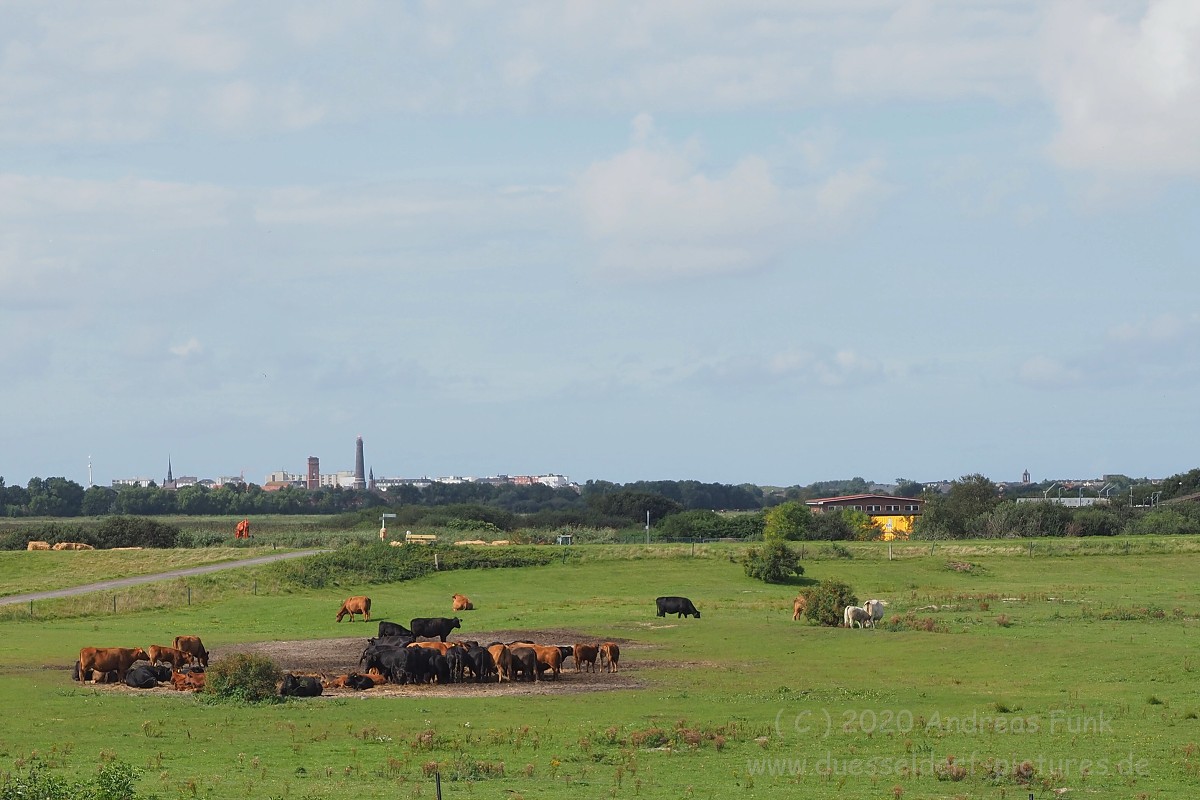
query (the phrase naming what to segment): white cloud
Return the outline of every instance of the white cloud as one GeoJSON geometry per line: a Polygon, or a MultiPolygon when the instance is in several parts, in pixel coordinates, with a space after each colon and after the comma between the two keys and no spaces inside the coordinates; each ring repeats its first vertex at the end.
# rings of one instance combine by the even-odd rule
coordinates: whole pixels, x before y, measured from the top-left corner
{"type": "Polygon", "coordinates": [[[1195,315],[1185,318],[1173,313],[1166,313],[1150,319],[1134,323],[1126,322],[1113,327],[1108,333],[1108,337],[1111,341],[1124,345],[1160,345],[1180,342],[1186,338],[1195,337],[1200,331],[1200,322],[1195,315]]]}
{"type": "Polygon", "coordinates": [[[1200,4],[1192,0],[1150,0],[1140,19],[1125,19],[1099,11],[1092,5],[1074,0],[1057,5],[1046,26],[1042,79],[1059,120],[1059,129],[1048,151],[1057,162],[1067,167],[1114,174],[1200,175],[1200,37],[1200,4]]]}
{"type": "Polygon", "coordinates": [[[642,114],[633,119],[630,149],[588,167],[576,182],[575,195],[587,232],[602,248],[599,264],[611,273],[628,278],[652,279],[742,272],[760,268],[800,238],[826,233],[858,217],[892,191],[879,176],[883,162],[874,160],[838,171],[809,186],[789,187],[778,182],[769,163],[761,155],[745,154],[723,171],[704,168],[703,149],[694,139],[677,146],[657,135],[650,116],[642,114]]]}
{"type": "Polygon", "coordinates": [[[187,360],[200,355],[204,352],[204,348],[196,337],[193,336],[183,343],[169,347],[169,351],[172,355],[181,360],[187,360]]]}

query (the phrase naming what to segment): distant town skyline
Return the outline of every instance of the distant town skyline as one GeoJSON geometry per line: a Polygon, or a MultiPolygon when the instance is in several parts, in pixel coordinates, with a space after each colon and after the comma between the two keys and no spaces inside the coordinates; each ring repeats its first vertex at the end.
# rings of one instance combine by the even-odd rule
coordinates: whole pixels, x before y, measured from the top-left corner
{"type": "Polygon", "coordinates": [[[54,474],[83,483],[89,454],[97,481],[164,470],[169,453],[178,473],[261,476],[312,455],[353,470],[351,441],[363,434],[376,475],[564,472],[577,480],[687,479],[726,484],[804,485],[838,476],[926,480],[965,475],[1170,475],[1192,468],[1200,371],[1200,4],[1191,0],[1070,0],[672,3],[515,0],[511,3],[259,3],[72,3],[59,13],[34,0],[8,0],[0,33],[0,410],[0,475],[13,482],[54,474]]]}

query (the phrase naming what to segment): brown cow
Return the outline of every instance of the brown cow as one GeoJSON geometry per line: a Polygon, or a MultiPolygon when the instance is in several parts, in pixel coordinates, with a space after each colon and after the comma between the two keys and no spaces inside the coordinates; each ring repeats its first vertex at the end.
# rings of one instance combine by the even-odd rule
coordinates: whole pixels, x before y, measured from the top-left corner
{"type": "Polygon", "coordinates": [[[362,674],[363,674],[371,679],[375,685],[381,685],[386,684],[389,682],[386,676],[381,673],[378,669],[373,668],[362,674]]]}
{"type": "Polygon", "coordinates": [[[474,609],[473,605],[467,596],[460,594],[454,594],[452,598],[452,611],[461,611],[472,610],[474,609]]]}
{"type": "Polygon", "coordinates": [[[807,601],[804,595],[797,595],[793,603],[793,620],[798,621],[802,615],[806,613],[807,609],[807,601]]]}
{"type": "Polygon", "coordinates": [[[130,648],[104,648],[86,647],[81,649],[79,659],[79,669],[81,677],[86,675],[89,670],[98,673],[117,671],[117,682],[123,682],[127,672],[134,662],[141,660],[150,660],[148,655],[142,647],[130,648]]]}
{"type": "Polygon", "coordinates": [[[174,637],[173,644],[174,649],[182,651],[191,655],[200,666],[207,668],[211,654],[205,649],[200,637],[189,635],[174,637]]]}
{"type": "Polygon", "coordinates": [[[450,648],[456,646],[455,643],[442,642],[438,641],[423,641],[419,642],[413,642],[406,646],[411,647],[416,647],[435,650],[444,656],[450,648]]]}
{"type": "Polygon", "coordinates": [[[345,615],[350,614],[350,622],[354,622],[354,614],[363,614],[365,621],[370,621],[370,613],[371,601],[369,597],[363,596],[353,596],[345,600],[336,616],[336,620],[340,623],[345,615]]]}
{"type": "Polygon", "coordinates": [[[31,551],[40,550],[47,551],[51,550],[51,545],[45,541],[34,540],[27,543],[27,551],[31,551]]]}
{"type": "Polygon", "coordinates": [[[497,668],[497,676],[498,682],[508,679],[511,683],[513,679],[512,662],[512,656],[508,647],[503,644],[496,644],[488,647],[487,649],[491,655],[497,668]]]}
{"type": "Polygon", "coordinates": [[[599,647],[599,659],[602,670],[607,659],[608,667],[607,671],[611,673],[619,671],[620,650],[619,645],[613,642],[604,642],[599,647]]]}
{"type": "Polygon", "coordinates": [[[172,672],[171,677],[172,688],[178,691],[191,691],[195,692],[203,690],[206,684],[206,677],[204,672],[172,672]]]}
{"type": "Polygon", "coordinates": [[[578,673],[585,662],[588,666],[588,671],[593,673],[596,669],[596,662],[599,650],[599,646],[596,644],[576,643],[574,647],[573,657],[575,662],[575,669],[578,673]]]}
{"type": "Polygon", "coordinates": [[[541,645],[529,642],[517,642],[510,645],[510,646],[531,648],[536,654],[540,672],[542,667],[550,670],[553,678],[557,680],[560,674],[563,657],[562,651],[557,646],[541,645]]]}
{"type": "Polygon", "coordinates": [[[180,649],[158,645],[151,645],[148,649],[149,659],[152,664],[167,663],[171,665],[174,671],[193,663],[193,657],[191,653],[180,649]]]}

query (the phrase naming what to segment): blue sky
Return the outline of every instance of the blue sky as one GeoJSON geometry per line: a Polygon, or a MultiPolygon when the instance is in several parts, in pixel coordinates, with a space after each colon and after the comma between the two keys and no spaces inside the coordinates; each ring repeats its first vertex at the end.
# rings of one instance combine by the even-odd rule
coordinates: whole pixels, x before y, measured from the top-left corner
{"type": "Polygon", "coordinates": [[[85,483],[90,455],[94,480],[163,475],[170,456],[176,475],[264,477],[320,456],[323,472],[352,468],[356,435],[376,476],[564,473],[576,480],[674,479],[790,485],[843,477],[932,480],[980,472],[994,479],[1167,475],[1198,466],[1196,398],[1200,387],[1200,5],[1191,0],[686,2],[37,3],[4,2],[0,42],[0,473],[11,485],[58,474],[85,483]]]}

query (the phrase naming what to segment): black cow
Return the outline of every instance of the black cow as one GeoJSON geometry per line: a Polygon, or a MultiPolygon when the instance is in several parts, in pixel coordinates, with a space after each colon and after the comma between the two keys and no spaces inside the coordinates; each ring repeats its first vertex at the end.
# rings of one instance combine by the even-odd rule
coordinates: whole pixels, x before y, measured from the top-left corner
{"type": "Polygon", "coordinates": [[[412,638],[412,631],[400,624],[386,621],[379,621],[378,635],[380,638],[389,637],[395,637],[399,636],[412,638]]]}
{"type": "Polygon", "coordinates": [[[701,615],[689,598],[676,596],[662,596],[656,598],[657,616],[663,617],[670,613],[676,613],[678,618],[694,615],[698,620],[701,615]]]}
{"type": "Polygon", "coordinates": [[[524,674],[524,680],[535,681],[539,680],[538,661],[535,651],[527,647],[517,647],[510,650],[512,657],[513,681],[519,673],[524,674]]]}
{"type": "Polygon", "coordinates": [[[289,697],[310,697],[321,696],[323,689],[321,683],[317,678],[306,676],[299,676],[289,673],[284,678],[280,690],[280,696],[289,697]]]}
{"type": "Polygon", "coordinates": [[[456,645],[448,649],[445,656],[449,667],[451,680],[456,683],[463,681],[465,672],[471,666],[471,662],[468,656],[466,647],[456,645]]]}
{"type": "Polygon", "coordinates": [[[479,646],[469,649],[467,655],[469,668],[474,675],[476,682],[481,682],[497,674],[497,668],[491,653],[485,648],[479,646]]]}
{"type": "Polygon", "coordinates": [[[375,687],[373,679],[368,676],[356,673],[352,673],[347,676],[345,685],[355,690],[360,691],[375,687]]]}
{"type": "Polygon", "coordinates": [[[131,688],[148,689],[156,688],[160,681],[170,681],[171,671],[170,666],[156,666],[149,664],[140,664],[130,668],[126,675],[125,681],[131,688]]]}
{"type": "Polygon", "coordinates": [[[461,619],[456,618],[413,618],[410,623],[414,638],[426,638],[430,639],[437,638],[443,643],[452,630],[461,627],[461,619]]]}

